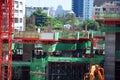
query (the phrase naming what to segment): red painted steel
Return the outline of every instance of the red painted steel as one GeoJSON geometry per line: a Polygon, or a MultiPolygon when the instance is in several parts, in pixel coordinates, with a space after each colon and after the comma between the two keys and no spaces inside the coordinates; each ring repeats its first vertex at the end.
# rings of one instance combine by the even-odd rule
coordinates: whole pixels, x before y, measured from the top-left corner
{"type": "Polygon", "coordinates": [[[13,30],[12,32],[13,20],[13,0],[0,0],[0,80],[12,80],[12,34],[13,30]],[[4,51],[4,47],[6,48],[4,51]],[[8,44],[7,45],[7,46],[4,45],[8,44]]]}
{"type": "MultiPolygon", "coordinates": [[[[110,17],[112,18],[108,18],[98,19],[99,22],[105,25],[115,25],[120,23],[120,17],[110,17]]],[[[106,13],[111,14],[107,11],[110,9],[108,8],[112,6],[114,9],[114,13],[118,14],[117,13],[118,7],[116,4],[107,4],[106,7],[106,13]]]]}
{"type": "Polygon", "coordinates": [[[117,18],[110,18],[98,19],[98,23],[99,22],[106,25],[111,25],[109,24],[113,25],[118,24],[120,23],[120,18],[119,17],[117,18]]]}

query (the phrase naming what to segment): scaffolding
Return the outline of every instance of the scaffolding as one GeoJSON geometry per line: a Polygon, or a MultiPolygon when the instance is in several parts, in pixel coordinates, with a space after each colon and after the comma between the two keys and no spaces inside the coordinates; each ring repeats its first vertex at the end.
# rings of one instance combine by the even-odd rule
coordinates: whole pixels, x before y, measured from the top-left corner
{"type": "Polygon", "coordinates": [[[1,0],[0,3],[0,80],[12,80],[12,36],[11,36],[13,32],[12,27],[13,29],[13,0],[1,0]],[[4,46],[7,47],[5,50],[3,48],[4,46]]]}
{"type": "MultiPolygon", "coordinates": [[[[72,76],[74,77],[72,78],[78,79],[78,78],[82,79],[82,77],[90,64],[102,64],[104,60],[104,55],[97,55],[100,57],[94,56],[96,55],[91,56],[91,43],[95,43],[94,42],[95,39],[104,38],[104,36],[103,32],[100,32],[96,34],[96,32],[89,31],[85,32],[81,31],[82,32],[64,32],[46,33],[38,33],[34,32],[32,33],[28,32],[23,32],[19,31],[21,32],[15,32],[14,37],[15,42],[13,41],[15,43],[14,46],[14,54],[20,54],[19,53],[19,49],[23,49],[23,46],[27,44],[32,44],[30,45],[37,44],[41,44],[40,47],[35,48],[35,46],[32,50],[32,53],[30,67],[30,79],[33,80],[44,80],[49,78],[49,80],[54,80],[60,77],[59,79],[63,79],[64,80],[68,79],[67,75],[72,76]],[[60,72],[63,72],[62,70],[65,70],[64,73],[57,74],[53,72],[50,71],[53,71],[55,69],[57,72],[57,67],[59,68],[60,72]],[[78,72],[77,70],[81,65],[82,66],[78,72]],[[82,67],[85,67],[87,68],[84,71],[82,67]],[[93,38],[93,42],[91,42],[91,38],[93,38]],[[71,72],[74,74],[69,74],[69,72],[71,72]],[[58,67],[59,64],[61,64],[62,65],[58,67]],[[61,53],[63,54],[58,54],[61,53]],[[59,57],[54,57],[57,56],[59,57]],[[85,49],[85,53],[84,51],[85,49]],[[76,74],[75,72],[76,70],[76,74]],[[65,72],[65,76],[64,74],[65,72]],[[33,37],[30,37],[31,36],[33,37]],[[84,53],[86,54],[83,54],[84,53]],[[54,65],[56,66],[53,66],[54,65]],[[81,76],[78,76],[79,75],[81,76]]],[[[19,70],[20,69],[18,68],[23,67],[19,65],[27,66],[29,65],[25,62],[20,62],[18,63],[14,62],[13,66],[15,70],[19,70]]],[[[13,56],[14,57],[16,55],[13,55],[13,56]]],[[[28,54],[31,55],[31,53],[28,54]]]]}
{"type": "Polygon", "coordinates": [[[30,80],[46,80],[44,79],[51,80],[64,80],[68,79],[71,80],[75,79],[78,80],[82,80],[84,76],[84,72],[85,74],[88,70],[90,65],[93,64],[103,64],[104,58],[104,56],[97,56],[97,55],[93,58],[78,58],[62,57],[56,57],[48,56],[44,58],[39,59],[35,58],[32,59],[30,67],[31,74],[30,75],[30,80]]]}

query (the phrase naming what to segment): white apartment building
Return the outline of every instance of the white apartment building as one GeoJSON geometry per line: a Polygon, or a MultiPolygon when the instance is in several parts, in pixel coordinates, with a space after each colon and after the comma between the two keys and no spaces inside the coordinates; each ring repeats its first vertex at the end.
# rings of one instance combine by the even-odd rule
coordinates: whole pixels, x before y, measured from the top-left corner
{"type": "Polygon", "coordinates": [[[14,30],[20,31],[24,31],[25,29],[25,0],[14,0],[14,30]]]}
{"type": "Polygon", "coordinates": [[[112,13],[110,14],[117,12],[118,14],[119,10],[118,6],[114,3],[108,2],[109,3],[104,3],[104,4],[98,7],[99,6],[94,6],[93,10],[93,14],[92,15],[94,19],[99,18],[99,15],[102,13],[112,13]],[[116,10],[116,11],[115,12],[115,10],[116,10]]]}
{"type": "Polygon", "coordinates": [[[96,4],[93,8],[92,16],[94,20],[95,19],[98,18],[101,12],[103,12],[103,10],[101,6],[96,6],[96,4]]]}
{"type": "Polygon", "coordinates": [[[92,19],[92,15],[93,7],[94,0],[84,0],[83,13],[83,20],[90,19],[92,19]]]}

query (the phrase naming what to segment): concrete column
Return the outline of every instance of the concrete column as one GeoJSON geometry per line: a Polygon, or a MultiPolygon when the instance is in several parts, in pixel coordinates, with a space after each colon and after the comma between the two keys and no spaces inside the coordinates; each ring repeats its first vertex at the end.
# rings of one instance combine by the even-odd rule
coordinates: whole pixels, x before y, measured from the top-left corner
{"type": "Polygon", "coordinates": [[[30,61],[30,60],[32,56],[32,50],[34,49],[34,45],[28,44],[24,44],[23,47],[23,53],[22,58],[23,56],[23,61],[30,61]]]}
{"type": "Polygon", "coordinates": [[[116,38],[115,33],[106,33],[105,40],[106,45],[105,54],[105,61],[104,65],[105,71],[105,80],[115,80],[115,40],[116,38]]]}

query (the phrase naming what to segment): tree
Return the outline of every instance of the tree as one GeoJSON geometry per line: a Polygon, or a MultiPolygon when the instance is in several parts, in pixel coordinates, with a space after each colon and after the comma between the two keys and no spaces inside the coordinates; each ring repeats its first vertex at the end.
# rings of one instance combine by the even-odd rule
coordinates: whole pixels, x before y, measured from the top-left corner
{"type": "Polygon", "coordinates": [[[62,23],[61,21],[51,17],[49,17],[48,25],[49,24],[50,24],[52,29],[57,29],[61,30],[63,28],[62,23]]]}
{"type": "Polygon", "coordinates": [[[78,29],[76,30],[80,29],[81,25],[80,27],[81,23],[80,20],[76,18],[74,14],[70,13],[68,13],[64,15],[60,14],[56,17],[56,19],[61,21],[63,24],[63,25],[68,24],[69,24],[75,28],[73,29],[78,29]]]}
{"type": "Polygon", "coordinates": [[[48,21],[47,23],[48,19],[48,17],[46,13],[44,13],[41,9],[37,9],[35,12],[32,13],[34,14],[30,15],[35,17],[35,25],[38,26],[47,26],[48,21]]]}
{"type": "Polygon", "coordinates": [[[38,27],[33,24],[27,24],[26,27],[26,31],[36,31],[37,28],[38,27]]]}
{"type": "Polygon", "coordinates": [[[99,23],[94,20],[85,20],[83,23],[83,27],[86,31],[89,30],[99,30],[99,23]]]}
{"type": "Polygon", "coordinates": [[[62,22],[60,20],[57,20],[57,19],[47,16],[47,14],[45,13],[41,9],[37,9],[35,12],[32,13],[32,15],[30,16],[32,18],[31,20],[33,20],[33,22],[31,21],[31,22],[29,21],[30,20],[29,17],[26,17],[26,21],[28,24],[26,24],[27,27],[26,28],[27,30],[34,29],[34,30],[38,28],[40,28],[40,30],[44,30],[47,29],[47,26],[48,26],[48,29],[62,29],[62,22]],[[34,16],[34,17],[33,17],[34,16]],[[32,17],[33,17],[33,18],[32,17]],[[34,20],[33,19],[34,19],[34,20]],[[30,23],[29,23],[30,22],[30,23]]]}

